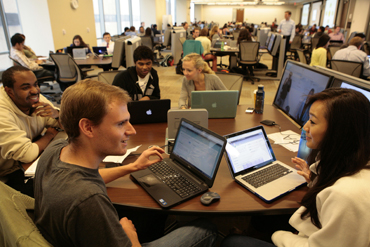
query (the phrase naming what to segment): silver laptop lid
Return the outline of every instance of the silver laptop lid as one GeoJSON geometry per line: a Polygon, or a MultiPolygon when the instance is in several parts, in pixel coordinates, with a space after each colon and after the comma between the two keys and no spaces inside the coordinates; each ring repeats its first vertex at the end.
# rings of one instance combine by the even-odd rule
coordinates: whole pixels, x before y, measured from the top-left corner
{"type": "Polygon", "coordinates": [[[168,130],[168,139],[174,139],[176,136],[181,119],[181,118],[185,118],[205,128],[208,128],[208,111],[205,109],[171,109],[167,112],[168,130]]]}
{"type": "Polygon", "coordinates": [[[74,48],[72,51],[73,54],[73,58],[76,59],[86,59],[86,49],[84,48],[74,48]]]}

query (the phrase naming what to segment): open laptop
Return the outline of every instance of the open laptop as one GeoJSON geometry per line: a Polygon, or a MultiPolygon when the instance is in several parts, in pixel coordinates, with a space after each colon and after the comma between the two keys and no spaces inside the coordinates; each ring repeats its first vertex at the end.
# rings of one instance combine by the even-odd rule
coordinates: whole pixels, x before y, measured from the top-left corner
{"type": "Polygon", "coordinates": [[[128,105],[128,110],[130,114],[130,123],[135,124],[152,123],[167,122],[167,112],[171,107],[171,103],[170,99],[157,99],[155,100],[132,101],[128,105]]]}
{"type": "Polygon", "coordinates": [[[230,134],[225,136],[227,143],[225,155],[232,178],[238,183],[255,194],[263,200],[268,203],[294,190],[307,182],[302,176],[298,175],[296,170],[276,159],[263,126],[258,126],[253,128],[230,134]]]}
{"type": "Polygon", "coordinates": [[[220,164],[226,143],[225,138],[186,119],[182,119],[180,123],[173,150],[170,157],[149,167],[146,169],[131,173],[131,175],[148,193],[160,206],[167,208],[183,202],[204,192],[213,186],[214,181],[220,164]]]}
{"type": "Polygon", "coordinates": [[[73,56],[73,57],[75,60],[78,59],[86,59],[86,49],[84,48],[75,48],[72,50],[73,56]]]}
{"type": "Polygon", "coordinates": [[[166,144],[165,150],[167,154],[171,154],[173,147],[175,138],[182,118],[185,118],[205,128],[208,128],[208,113],[206,109],[170,109],[167,113],[167,117],[168,129],[167,127],[166,131],[165,146],[166,144]]]}
{"type": "Polygon", "coordinates": [[[191,95],[191,105],[192,109],[203,108],[207,109],[209,118],[235,118],[236,114],[237,107],[239,94],[239,90],[213,90],[211,91],[193,91],[191,95]]]}
{"type": "Polygon", "coordinates": [[[107,49],[107,47],[103,46],[94,46],[96,47],[92,47],[94,54],[101,55],[103,55],[108,54],[107,49]]]}

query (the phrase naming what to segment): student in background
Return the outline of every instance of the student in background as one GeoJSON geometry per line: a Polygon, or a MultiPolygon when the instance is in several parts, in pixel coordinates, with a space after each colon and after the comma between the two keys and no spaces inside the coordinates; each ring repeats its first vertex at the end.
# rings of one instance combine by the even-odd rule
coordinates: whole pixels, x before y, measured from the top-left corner
{"type": "Polygon", "coordinates": [[[143,26],[140,26],[138,36],[144,36],[145,34],[145,30],[143,26]]]}
{"type": "Polygon", "coordinates": [[[212,41],[219,39],[220,39],[219,28],[216,24],[215,26],[213,26],[210,32],[209,39],[212,41]]]}
{"type": "Polygon", "coordinates": [[[305,177],[308,183],[309,189],[301,202],[301,206],[290,218],[289,223],[299,232],[298,234],[286,231],[277,231],[271,236],[274,245],[244,236],[228,236],[220,246],[225,247],[233,246],[248,247],[257,246],[261,247],[274,246],[294,247],[299,246],[370,246],[368,235],[370,227],[369,217],[370,197],[370,114],[370,107],[369,100],[361,93],[351,89],[335,88],[329,88],[321,92],[309,97],[309,121],[302,127],[306,132],[307,147],[312,149],[307,162],[299,158],[293,158],[292,162],[300,169],[299,174],[305,177]]]}
{"type": "Polygon", "coordinates": [[[201,56],[195,53],[191,53],[184,57],[182,66],[184,75],[179,101],[179,108],[184,109],[189,108],[191,103],[191,91],[216,90],[227,90],[227,89],[219,78],[215,74],[201,56]]]}
{"type": "Polygon", "coordinates": [[[90,47],[89,49],[89,45],[85,43],[80,35],[76,35],[73,37],[72,44],[69,46],[72,47],[77,47],[75,46],[83,47],[87,48],[87,53],[92,53],[90,47]]]}
{"type": "Polygon", "coordinates": [[[329,43],[330,39],[330,38],[328,35],[324,34],[319,38],[319,40],[315,48],[312,53],[310,66],[314,66],[315,65],[320,66],[326,68],[327,64],[327,47],[329,43]]]}
{"type": "Polygon", "coordinates": [[[200,31],[200,36],[195,39],[201,42],[204,50],[203,55],[205,61],[209,61],[212,60],[212,70],[216,72],[217,72],[217,56],[213,55],[210,50],[211,48],[211,42],[207,36],[208,34],[208,30],[209,29],[205,28],[200,31]]]}
{"type": "Polygon", "coordinates": [[[333,40],[344,41],[344,37],[343,33],[340,32],[341,28],[342,27],[336,26],[335,25],[334,32],[330,33],[329,36],[331,40],[333,40]]]}
{"type": "Polygon", "coordinates": [[[159,80],[158,75],[156,70],[152,68],[153,61],[154,55],[153,51],[149,48],[145,46],[140,46],[135,49],[134,54],[134,59],[135,65],[117,74],[114,79],[113,84],[114,85],[126,90],[134,101],[141,100],[160,99],[160,95],[159,80]]]}
{"type": "Polygon", "coordinates": [[[114,43],[115,42],[111,41],[111,37],[110,33],[106,32],[103,35],[103,37],[104,41],[100,43],[100,47],[101,46],[107,47],[107,50],[108,54],[113,54],[114,48],[114,43]]]}
{"type": "Polygon", "coordinates": [[[200,32],[200,28],[199,27],[195,27],[191,35],[188,35],[187,40],[194,40],[198,37],[199,37],[200,32]]]}

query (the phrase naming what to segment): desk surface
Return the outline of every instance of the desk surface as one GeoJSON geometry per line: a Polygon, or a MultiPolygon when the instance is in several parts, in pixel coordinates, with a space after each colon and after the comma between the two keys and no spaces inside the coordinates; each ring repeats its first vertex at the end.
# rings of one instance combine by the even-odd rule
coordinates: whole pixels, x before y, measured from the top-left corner
{"type": "MultiPolygon", "coordinates": [[[[210,214],[214,213],[221,214],[271,214],[292,213],[300,206],[299,202],[307,191],[306,187],[290,193],[270,204],[265,203],[260,199],[236,183],[231,177],[225,159],[223,158],[215,180],[214,186],[209,190],[220,194],[221,200],[209,206],[203,206],[200,202],[200,195],[168,210],[164,210],[172,214],[210,214]]],[[[267,119],[272,120],[281,125],[282,130],[292,130],[300,134],[300,130],[281,113],[272,106],[265,105],[265,109],[264,114],[246,114],[245,109],[249,106],[242,106],[238,105],[237,114],[236,119],[209,119],[209,129],[221,135],[224,135],[259,125],[262,120],[267,119]]],[[[107,185],[108,194],[113,203],[117,203],[125,207],[150,210],[162,210],[160,206],[136,183],[129,176],[125,176],[107,185]]],[[[157,124],[149,124],[133,125],[138,133],[134,136],[130,137],[129,148],[142,144],[142,146],[137,152],[141,152],[149,146],[154,144],[160,146],[164,145],[167,123],[161,123],[157,124]]],[[[278,160],[292,166],[290,158],[296,156],[296,153],[291,152],[279,145],[272,144],[273,149],[278,160]]],[[[273,127],[265,126],[267,134],[279,131],[278,127],[273,127]]],[[[137,157],[129,157],[128,162],[134,161],[137,157]]]]}
{"type": "Polygon", "coordinates": [[[79,65],[104,65],[111,64],[112,62],[112,57],[100,57],[94,58],[94,56],[89,56],[88,58],[84,59],[75,59],[76,63],[79,65]]]}

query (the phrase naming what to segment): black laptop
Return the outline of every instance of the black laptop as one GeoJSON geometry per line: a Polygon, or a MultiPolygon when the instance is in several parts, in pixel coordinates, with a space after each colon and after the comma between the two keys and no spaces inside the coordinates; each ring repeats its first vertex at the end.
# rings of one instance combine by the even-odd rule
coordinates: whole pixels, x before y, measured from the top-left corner
{"type": "Polygon", "coordinates": [[[206,191],[212,187],[220,164],[226,143],[226,139],[219,135],[188,120],[183,118],[180,123],[172,152],[170,158],[166,158],[146,169],[131,173],[131,175],[161,207],[167,208],[181,203],[206,191]]]}
{"type": "Polygon", "coordinates": [[[108,54],[107,51],[107,47],[103,46],[95,46],[93,47],[92,48],[94,53],[98,55],[103,55],[108,54]]]}
{"type": "Polygon", "coordinates": [[[167,112],[171,107],[171,103],[170,99],[157,99],[155,100],[132,101],[128,105],[128,110],[130,114],[130,123],[135,124],[154,123],[167,122],[167,112]]]}

